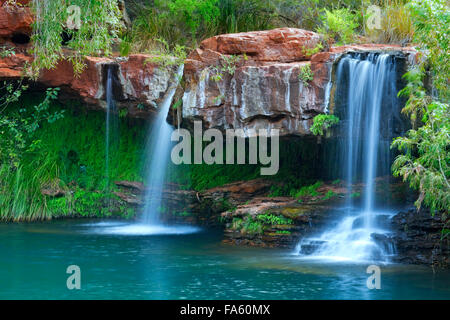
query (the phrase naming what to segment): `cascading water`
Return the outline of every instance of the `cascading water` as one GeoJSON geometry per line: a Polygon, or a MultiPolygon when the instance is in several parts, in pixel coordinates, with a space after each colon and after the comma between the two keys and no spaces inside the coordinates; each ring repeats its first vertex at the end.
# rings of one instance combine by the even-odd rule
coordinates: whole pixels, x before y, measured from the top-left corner
{"type": "Polygon", "coordinates": [[[161,105],[159,113],[155,121],[148,140],[146,152],[147,154],[147,159],[151,159],[150,164],[147,169],[146,182],[147,190],[145,198],[145,203],[142,220],[144,224],[156,225],[160,224],[159,217],[160,210],[162,209],[162,196],[171,147],[171,136],[173,129],[171,125],[166,121],[178,83],[178,79],[182,76],[184,66],[180,66],[177,73],[176,83],[172,85],[161,105]]]}
{"type": "Polygon", "coordinates": [[[317,259],[353,261],[388,261],[390,255],[394,254],[392,245],[375,241],[372,234],[385,235],[389,232],[383,229],[382,223],[390,214],[377,210],[375,202],[375,177],[389,174],[389,137],[384,137],[380,132],[391,125],[382,122],[390,122],[389,117],[382,117],[383,112],[395,113],[398,109],[396,82],[397,75],[393,56],[386,54],[372,54],[365,56],[360,54],[344,56],[339,63],[337,69],[337,94],[343,94],[346,108],[341,120],[344,124],[343,142],[340,147],[340,166],[344,168],[343,176],[347,181],[349,190],[348,195],[353,194],[352,185],[362,179],[364,185],[362,206],[356,207],[350,195],[348,199],[347,206],[343,211],[345,215],[344,219],[335,226],[317,237],[302,240],[297,247],[299,254],[309,258],[317,259]]]}
{"type": "Polygon", "coordinates": [[[118,138],[117,136],[118,132],[118,115],[116,105],[114,98],[113,85],[113,69],[111,66],[107,66],[107,70],[106,93],[105,91],[106,99],[106,123],[105,146],[105,167],[106,187],[109,191],[110,181],[110,169],[112,164],[111,161],[111,152],[115,149],[118,138]]]}
{"type": "MultiPolygon", "coordinates": [[[[169,158],[171,147],[171,136],[173,129],[166,121],[178,83],[183,73],[183,66],[181,66],[177,73],[175,81],[170,87],[160,107],[160,111],[151,128],[146,149],[146,161],[149,165],[145,168],[147,173],[146,180],[147,191],[145,195],[145,203],[142,220],[136,223],[114,222],[104,222],[92,224],[93,229],[95,233],[131,236],[185,234],[198,232],[200,228],[189,226],[167,226],[162,224],[159,219],[159,211],[162,205],[162,195],[169,158]]],[[[109,123],[110,118],[114,113],[114,101],[112,97],[113,79],[112,74],[108,69],[107,94],[108,106],[111,106],[107,114],[107,123],[109,123]]]]}

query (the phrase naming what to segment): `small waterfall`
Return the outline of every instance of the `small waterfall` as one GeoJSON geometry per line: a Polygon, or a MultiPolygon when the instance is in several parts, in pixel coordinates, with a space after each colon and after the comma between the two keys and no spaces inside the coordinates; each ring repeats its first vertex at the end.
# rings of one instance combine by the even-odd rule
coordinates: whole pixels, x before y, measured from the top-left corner
{"type": "Polygon", "coordinates": [[[162,198],[165,179],[171,147],[171,135],[174,129],[166,121],[178,83],[178,81],[181,77],[183,72],[183,66],[180,66],[176,76],[175,83],[171,86],[162,103],[158,115],[155,120],[148,139],[146,151],[147,159],[151,159],[147,168],[146,181],[147,191],[145,197],[145,204],[143,214],[143,224],[156,225],[160,224],[159,214],[163,208],[162,198]]]}
{"type": "Polygon", "coordinates": [[[111,66],[107,66],[107,70],[106,93],[105,91],[106,99],[106,123],[105,146],[105,168],[106,186],[106,190],[109,190],[110,186],[110,168],[112,167],[111,158],[111,153],[116,149],[118,140],[118,114],[116,104],[114,99],[113,84],[113,69],[111,66]]]}
{"type": "Polygon", "coordinates": [[[340,159],[339,167],[343,168],[342,176],[347,180],[350,196],[353,192],[352,187],[356,182],[362,181],[364,185],[362,205],[356,206],[351,196],[347,198],[347,207],[343,209],[344,218],[334,227],[328,230],[319,236],[302,240],[297,247],[299,254],[318,259],[354,261],[388,261],[394,250],[392,245],[375,240],[374,234],[379,235],[384,239],[388,233],[385,229],[389,217],[389,213],[379,211],[375,202],[375,180],[377,176],[389,175],[389,150],[391,130],[389,122],[392,114],[399,111],[398,104],[396,82],[397,75],[393,56],[386,54],[375,54],[371,53],[366,56],[360,54],[344,56],[339,63],[337,69],[337,94],[341,94],[346,107],[341,118],[343,124],[343,142],[340,146],[340,159]]]}

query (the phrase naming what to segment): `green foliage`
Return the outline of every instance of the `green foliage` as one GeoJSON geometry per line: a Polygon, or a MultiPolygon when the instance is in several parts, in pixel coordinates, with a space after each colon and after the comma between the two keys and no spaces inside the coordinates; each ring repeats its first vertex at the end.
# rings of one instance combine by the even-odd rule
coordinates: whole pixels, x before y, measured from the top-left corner
{"type": "MultiPolygon", "coordinates": [[[[80,107],[75,104],[66,110],[54,102],[57,90],[50,89],[40,104],[34,105],[35,100],[42,99],[35,95],[21,95],[19,101],[14,101],[8,104],[7,112],[0,114],[0,130],[2,137],[9,137],[0,141],[0,218],[6,220],[25,220],[48,219],[56,216],[67,215],[94,216],[108,216],[117,211],[129,216],[134,214],[134,210],[129,210],[125,207],[108,209],[108,202],[112,195],[98,192],[106,189],[105,166],[104,112],[82,112],[80,107]],[[43,189],[63,192],[65,196],[58,198],[42,195],[43,189]]],[[[120,134],[121,138],[115,153],[111,153],[110,181],[123,180],[142,181],[141,169],[142,151],[145,139],[145,131],[142,124],[127,125],[129,119],[121,118],[120,134]]]]}
{"type": "Polygon", "coordinates": [[[182,217],[188,217],[193,215],[193,214],[185,210],[181,212],[176,212],[174,215],[182,217]]]}
{"type": "Polygon", "coordinates": [[[411,42],[414,36],[414,26],[413,19],[407,4],[404,3],[408,0],[385,0],[380,2],[382,13],[380,24],[381,29],[374,29],[370,30],[366,27],[366,33],[371,42],[386,43],[405,44],[411,42]]]}
{"type": "Polygon", "coordinates": [[[278,230],[274,233],[284,235],[290,235],[291,233],[291,231],[285,230],[278,230]]]}
{"type": "Polygon", "coordinates": [[[346,8],[340,8],[331,11],[327,9],[324,9],[324,12],[321,18],[323,25],[317,29],[318,32],[324,35],[326,41],[331,42],[337,42],[338,44],[342,44],[351,43],[354,39],[355,31],[359,25],[357,19],[356,14],[350,10],[346,8]]]}
{"type": "Polygon", "coordinates": [[[260,221],[262,223],[266,225],[280,225],[293,224],[293,223],[292,219],[286,218],[284,216],[280,216],[269,213],[264,213],[266,214],[260,214],[256,216],[256,219],[260,221]]]}
{"type": "Polygon", "coordinates": [[[83,57],[87,55],[108,55],[112,53],[112,46],[119,33],[122,28],[121,19],[121,13],[118,7],[116,0],[85,0],[41,1],[35,0],[30,2],[36,18],[33,25],[32,48],[32,52],[35,58],[31,66],[31,72],[33,76],[37,77],[40,70],[44,68],[49,69],[54,68],[59,60],[66,59],[72,62],[76,74],[80,74],[84,67],[83,57]],[[67,28],[67,22],[73,17],[73,12],[68,11],[68,7],[72,5],[80,7],[80,25],[78,30],[74,28],[67,28]],[[68,39],[66,46],[74,51],[68,53],[63,51],[61,34],[66,33],[68,39]]]}
{"type": "MultiPolygon", "coordinates": [[[[449,87],[450,61],[449,39],[450,29],[450,10],[448,1],[442,0],[412,0],[409,5],[410,10],[414,20],[414,24],[416,31],[414,35],[414,41],[419,43],[422,52],[426,57],[433,79],[433,84],[439,92],[442,99],[449,99],[450,95],[449,87]]],[[[422,70],[426,66],[422,65],[422,70]]]]}
{"type": "Polygon", "coordinates": [[[433,212],[442,210],[446,211],[450,206],[450,183],[449,179],[450,173],[450,150],[449,146],[450,136],[450,110],[448,104],[441,103],[434,101],[426,106],[422,111],[424,112],[424,125],[415,130],[410,130],[405,137],[399,137],[394,140],[391,147],[405,152],[395,158],[392,169],[395,176],[402,176],[404,181],[409,181],[411,187],[419,190],[420,195],[416,202],[416,206],[420,209],[422,202],[431,208],[433,212]]]}
{"type": "Polygon", "coordinates": [[[156,44],[150,52],[153,56],[145,61],[148,62],[155,63],[165,68],[175,66],[179,66],[183,64],[187,56],[187,47],[176,44],[171,51],[169,45],[166,40],[162,39],[156,39],[155,41],[160,44],[157,47],[156,44]]]}
{"type": "Polygon", "coordinates": [[[73,197],[73,205],[72,212],[85,217],[98,216],[108,216],[108,209],[104,202],[108,201],[109,196],[103,193],[97,192],[93,192],[82,190],[78,190],[73,197]]]}
{"type": "Polygon", "coordinates": [[[248,234],[261,234],[264,232],[264,228],[263,223],[254,219],[250,216],[243,220],[241,232],[248,234]]]}
{"type": "Polygon", "coordinates": [[[311,132],[315,135],[320,135],[320,136],[324,135],[324,131],[336,124],[339,123],[339,118],[333,115],[323,114],[318,114],[320,115],[315,116],[313,120],[313,124],[311,127],[311,132]]]}
{"type": "Polygon", "coordinates": [[[8,220],[29,220],[45,218],[49,216],[46,199],[40,191],[44,188],[53,188],[64,189],[64,184],[54,177],[58,176],[59,169],[53,154],[41,153],[43,143],[37,135],[38,129],[46,123],[50,124],[62,118],[62,112],[50,112],[49,108],[52,100],[56,100],[58,89],[48,89],[42,102],[30,108],[21,107],[13,109],[10,103],[16,103],[22,94],[22,88],[12,91],[10,86],[6,86],[6,93],[3,97],[3,111],[0,115],[0,133],[2,138],[0,142],[0,218],[8,220]],[[13,93],[13,99],[9,96],[13,93]]]}
{"type": "Polygon", "coordinates": [[[450,205],[450,184],[449,180],[450,170],[450,150],[449,146],[450,136],[450,113],[448,101],[450,94],[448,82],[450,55],[448,48],[449,18],[449,11],[448,2],[441,0],[432,0],[418,1],[414,0],[408,5],[415,20],[415,40],[419,43],[423,53],[427,55],[427,64],[423,63],[408,72],[405,77],[409,84],[398,93],[409,98],[403,112],[411,117],[414,124],[420,121],[421,126],[411,129],[405,136],[394,139],[391,147],[404,152],[396,157],[392,167],[394,175],[403,177],[403,181],[408,181],[411,187],[419,190],[419,197],[415,203],[418,209],[424,204],[430,208],[432,212],[441,211],[446,214],[450,205]],[[427,67],[428,65],[432,82],[437,90],[437,95],[431,97],[423,86],[427,67]]]}
{"type": "Polygon", "coordinates": [[[14,48],[9,48],[5,46],[1,46],[0,49],[0,58],[7,58],[15,55],[15,53],[14,48]]]}
{"type": "Polygon", "coordinates": [[[304,51],[307,56],[311,56],[321,51],[324,47],[322,43],[318,43],[315,47],[311,49],[309,48],[303,48],[304,51]]]}
{"type": "Polygon", "coordinates": [[[276,14],[272,1],[266,0],[157,0],[149,4],[144,5],[132,4],[128,7],[136,17],[133,23],[131,35],[133,46],[133,51],[145,52],[151,50],[155,45],[155,39],[165,39],[172,49],[177,45],[189,47],[196,47],[199,41],[218,34],[269,29],[275,26],[276,14]]]}
{"type": "MultiPolygon", "coordinates": [[[[2,137],[0,144],[0,163],[8,163],[13,167],[17,167],[23,157],[36,151],[40,146],[41,141],[35,138],[35,131],[45,122],[52,123],[63,117],[63,112],[58,112],[50,113],[49,109],[51,101],[56,99],[59,88],[51,89],[46,90],[46,95],[43,101],[29,109],[25,108],[21,108],[5,114],[0,115],[0,133],[2,137]]],[[[19,98],[22,94],[23,86],[13,90],[12,86],[6,85],[6,94],[2,103],[5,110],[10,103],[17,102],[19,98]]]]}
{"type": "Polygon", "coordinates": [[[309,86],[309,83],[313,80],[314,76],[314,73],[312,72],[310,64],[307,64],[300,67],[299,77],[298,75],[300,81],[302,82],[304,86],[309,86]]]}
{"type": "Polygon", "coordinates": [[[206,32],[211,28],[213,23],[217,20],[219,13],[216,0],[155,0],[152,4],[138,7],[137,15],[132,28],[132,37],[134,44],[134,51],[146,51],[151,50],[157,44],[154,39],[164,39],[172,49],[175,45],[186,46],[195,46],[198,35],[206,32]]]}
{"type": "Polygon", "coordinates": [[[319,195],[319,193],[317,191],[318,188],[322,186],[323,183],[321,181],[317,181],[317,182],[311,185],[302,187],[299,190],[292,193],[292,196],[296,198],[305,197],[314,197],[319,195]]]}
{"type": "Polygon", "coordinates": [[[323,200],[328,200],[338,195],[332,190],[328,190],[324,197],[323,196],[323,200]]]}
{"type": "Polygon", "coordinates": [[[282,225],[292,225],[294,220],[285,217],[272,214],[268,212],[268,213],[258,215],[254,217],[250,215],[247,215],[242,218],[233,218],[231,226],[232,229],[247,234],[254,234],[259,235],[263,233],[266,229],[273,226],[282,225]]]}
{"type": "MultiPolygon", "coordinates": [[[[237,68],[240,61],[245,60],[243,61],[249,60],[245,53],[243,56],[237,55],[228,55],[230,56],[223,55],[220,59],[220,65],[216,67],[210,67],[209,70],[211,70],[211,77],[214,81],[218,82],[222,80],[225,74],[233,76],[237,68]]],[[[221,96],[216,97],[217,101],[221,100],[221,96]]]]}

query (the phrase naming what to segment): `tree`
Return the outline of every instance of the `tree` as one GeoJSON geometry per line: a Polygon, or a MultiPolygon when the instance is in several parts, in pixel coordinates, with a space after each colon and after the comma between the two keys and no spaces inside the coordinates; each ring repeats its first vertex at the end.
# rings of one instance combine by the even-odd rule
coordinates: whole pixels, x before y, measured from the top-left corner
{"type": "Polygon", "coordinates": [[[420,195],[415,204],[419,209],[423,203],[431,208],[433,213],[440,210],[445,216],[450,206],[450,145],[450,111],[448,102],[449,94],[449,75],[450,55],[448,45],[448,38],[450,22],[449,8],[446,0],[414,0],[408,5],[415,20],[415,39],[420,45],[420,52],[427,58],[404,76],[408,82],[407,86],[398,93],[409,98],[403,112],[409,115],[414,123],[420,121],[421,126],[410,130],[405,136],[394,139],[391,147],[404,152],[395,159],[392,168],[394,175],[403,177],[403,181],[409,181],[411,187],[418,190],[420,195]],[[425,88],[424,82],[426,75],[430,77],[436,92],[431,95],[425,88]]]}

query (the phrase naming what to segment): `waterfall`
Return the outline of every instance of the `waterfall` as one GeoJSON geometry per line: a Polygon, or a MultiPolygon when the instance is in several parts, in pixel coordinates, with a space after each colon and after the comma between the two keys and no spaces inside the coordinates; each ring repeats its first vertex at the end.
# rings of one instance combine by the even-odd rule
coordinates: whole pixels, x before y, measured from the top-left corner
{"type": "Polygon", "coordinates": [[[151,129],[147,144],[146,153],[147,159],[151,159],[147,167],[146,180],[147,191],[145,197],[145,204],[143,214],[143,223],[151,225],[156,225],[160,224],[159,214],[163,207],[162,198],[165,179],[171,147],[171,135],[174,129],[166,121],[178,83],[178,81],[181,77],[183,72],[183,66],[180,66],[177,72],[175,82],[169,89],[160,107],[160,110],[151,129]]]}
{"type": "Polygon", "coordinates": [[[376,205],[375,196],[375,177],[389,174],[389,142],[391,126],[389,116],[398,111],[398,101],[396,95],[396,79],[397,75],[393,56],[386,54],[378,54],[372,53],[367,55],[357,54],[350,54],[343,57],[338,64],[336,73],[337,83],[336,92],[343,97],[345,108],[341,119],[343,123],[342,142],[339,148],[340,158],[338,166],[343,168],[343,176],[348,184],[348,195],[352,194],[354,184],[362,180],[364,185],[362,205],[357,206],[351,196],[347,196],[347,205],[343,210],[344,218],[334,226],[317,237],[303,239],[297,247],[298,253],[309,258],[320,259],[352,261],[380,261],[387,262],[393,253],[392,245],[374,240],[374,234],[385,236],[388,232],[383,225],[390,213],[381,211],[376,205]]]}
{"type": "MultiPolygon", "coordinates": [[[[159,210],[164,204],[162,201],[162,196],[166,173],[167,168],[170,160],[169,156],[171,148],[171,136],[173,129],[166,121],[179,80],[183,72],[183,66],[181,66],[176,75],[175,80],[169,88],[160,106],[158,115],[150,129],[146,148],[145,159],[148,164],[145,168],[146,187],[145,204],[143,212],[143,216],[140,221],[131,223],[125,222],[103,222],[96,224],[96,233],[133,236],[179,235],[198,232],[201,229],[190,226],[169,226],[161,224],[159,218],[159,210]]],[[[114,74],[111,67],[108,67],[106,90],[107,104],[107,127],[106,148],[107,166],[115,165],[110,163],[109,156],[111,151],[116,150],[107,147],[112,143],[111,135],[115,132],[117,132],[113,130],[114,118],[117,122],[117,114],[113,98],[114,74]]]]}
{"type": "Polygon", "coordinates": [[[116,144],[118,141],[118,115],[116,105],[114,98],[113,85],[113,68],[108,65],[107,70],[106,93],[105,91],[106,99],[106,123],[105,146],[105,167],[106,189],[109,190],[110,184],[111,153],[117,146],[116,144]]]}

